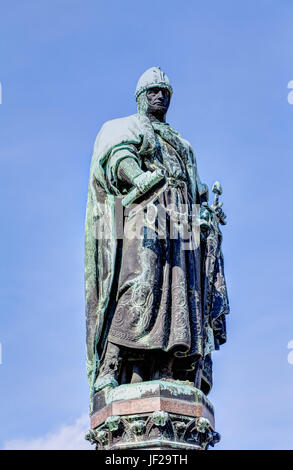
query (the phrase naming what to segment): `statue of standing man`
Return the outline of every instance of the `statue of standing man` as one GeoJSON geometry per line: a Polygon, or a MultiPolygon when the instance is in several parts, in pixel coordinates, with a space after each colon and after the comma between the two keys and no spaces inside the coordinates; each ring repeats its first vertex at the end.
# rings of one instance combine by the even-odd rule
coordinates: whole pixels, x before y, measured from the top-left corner
{"type": "Polygon", "coordinates": [[[212,205],[208,205],[208,187],[200,181],[194,152],[190,144],[165,121],[173,91],[169,79],[159,67],[152,67],[141,76],[136,87],[137,114],[106,122],[102,127],[95,142],[90,172],[86,224],[85,277],[87,327],[87,369],[92,396],[103,388],[158,379],[172,381],[190,381],[207,395],[212,385],[212,367],[211,352],[226,341],[225,315],[229,312],[221,247],[222,236],[218,223],[225,224],[225,216],[217,199],[222,190],[218,183],[214,186],[215,200],[212,205]]]}

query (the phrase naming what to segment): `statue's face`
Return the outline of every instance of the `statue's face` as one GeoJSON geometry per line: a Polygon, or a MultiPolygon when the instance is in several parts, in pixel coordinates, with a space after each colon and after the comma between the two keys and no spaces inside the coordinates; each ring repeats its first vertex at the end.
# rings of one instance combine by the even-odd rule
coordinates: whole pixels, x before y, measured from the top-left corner
{"type": "Polygon", "coordinates": [[[148,108],[148,112],[151,113],[159,113],[164,114],[167,112],[170,102],[170,94],[167,88],[153,87],[155,88],[150,88],[147,92],[147,98],[149,106],[148,108]]]}

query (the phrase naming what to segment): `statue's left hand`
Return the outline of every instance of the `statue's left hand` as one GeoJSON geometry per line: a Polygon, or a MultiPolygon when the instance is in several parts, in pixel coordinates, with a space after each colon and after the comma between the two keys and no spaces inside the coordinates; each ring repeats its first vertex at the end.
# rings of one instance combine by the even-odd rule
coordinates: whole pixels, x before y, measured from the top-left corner
{"type": "Polygon", "coordinates": [[[227,224],[226,223],[226,220],[225,220],[227,216],[226,215],[222,209],[223,203],[224,202],[218,202],[215,206],[214,204],[210,207],[212,207],[212,209],[219,220],[219,222],[223,225],[227,224]]]}
{"type": "Polygon", "coordinates": [[[210,228],[212,224],[212,219],[214,215],[217,217],[219,223],[223,225],[227,224],[226,223],[226,216],[222,209],[223,202],[218,202],[217,204],[213,204],[210,206],[205,202],[201,204],[200,213],[200,223],[201,229],[205,232],[209,232],[210,228]]]}

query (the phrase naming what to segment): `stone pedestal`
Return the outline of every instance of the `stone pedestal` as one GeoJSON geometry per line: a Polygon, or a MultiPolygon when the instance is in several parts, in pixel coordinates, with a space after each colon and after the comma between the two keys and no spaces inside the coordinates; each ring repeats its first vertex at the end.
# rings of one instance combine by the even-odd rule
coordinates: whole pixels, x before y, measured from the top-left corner
{"type": "Polygon", "coordinates": [[[191,385],[178,381],[155,380],[154,381],[123,385],[115,388],[108,387],[94,395],[93,410],[91,417],[91,428],[87,433],[85,438],[95,445],[97,450],[127,450],[148,449],[201,450],[206,449],[220,440],[220,435],[214,431],[214,415],[213,406],[202,392],[191,385]]]}

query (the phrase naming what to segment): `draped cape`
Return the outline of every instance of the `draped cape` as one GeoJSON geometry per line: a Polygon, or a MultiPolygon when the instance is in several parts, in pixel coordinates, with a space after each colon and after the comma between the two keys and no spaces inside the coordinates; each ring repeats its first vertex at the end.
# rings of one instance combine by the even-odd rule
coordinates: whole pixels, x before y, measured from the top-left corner
{"type": "MultiPolygon", "coordinates": [[[[86,311],[87,372],[92,397],[94,384],[100,366],[99,347],[103,338],[103,329],[107,316],[115,279],[119,274],[117,270],[117,245],[116,202],[117,198],[122,198],[126,191],[111,181],[111,177],[107,163],[111,154],[117,149],[123,149],[123,144],[133,145],[137,152],[138,164],[154,152],[156,143],[154,128],[145,114],[135,114],[130,116],[109,121],[104,124],[97,136],[94,146],[90,170],[86,216],[85,237],[85,289],[86,311]]],[[[225,282],[223,272],[223,259],[220,247],[221,241],[221,235],[215,224],[206,245],[208,255],[205,269],[208,279],[206,283],[206,290],[208,307],[213,328],[212,349],[226,341],[226,334],[224,314],[228,312],[228,303],[225,282]]],[[[207,186],[200,181],[197,169],[195,157],[191,145],[180,136],[181,153],[185,164],[187,180],[194,203],[198,203],[207,198],[207,186]]],[[[179,134],[166,124],[166,136],[172,138],[179,134]]]]}

